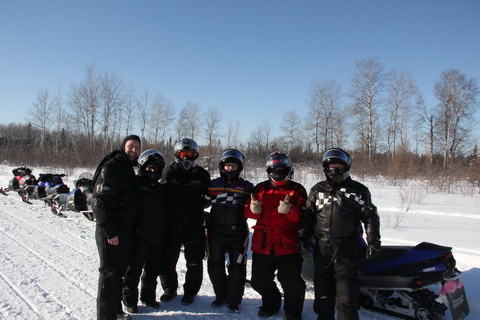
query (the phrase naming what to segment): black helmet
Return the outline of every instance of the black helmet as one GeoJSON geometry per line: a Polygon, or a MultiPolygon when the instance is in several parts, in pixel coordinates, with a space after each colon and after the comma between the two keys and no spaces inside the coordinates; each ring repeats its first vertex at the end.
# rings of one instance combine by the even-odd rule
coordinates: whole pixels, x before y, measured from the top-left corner
{"type": "Polygon", "coordinates": [[[328,180],[335,183],[341,183],[350,176],[349,172],[351,167],[352,161],[350,155],[345,151],[339,148],[330,148],[324,153],[322,161],[323,170],[327,179],[328,180]],[[333,170],[333,171],[329,169],[329,164],[340,163],[345,165],[345,168],[343,170],[337,169],[333,170]]]}
{"type": "Polygon", "coordinates": [[[138,161],[140,168],[139,175],[150,179],[154,181],[158,181],[161,177],[165,164],[164,159],[159,150],[150,149],[141,153],[139,157],[138,161]],[[147,169],[148,165],[153,165],[157,167],[152,172],[152,170],[147,169]]]}
{"type": "Polygon", "coordinates": [[[293,174],[293,170],[290,159],[285,153],[278,152],[274,152],[269,155],[266,159],[266,168],[267,174],[269,178],[275,186],[282,186],[292,179],[293,174]]]}
{"type": "Polygon", "coordinates": [[[221,155],[219,159],[219,167],[220,175],[225,181],[230,182],[234,181],[238,179],[243,169],[244,163],[244,155],[239,151],[235,149],[226,149],[221,155]],[[224,169],[225,163],[236,163],[238,166],[237,170],[231,172],[224,169]]]}
{"type": "Polygon", "coordinates": [[[198,158],[199,154],[199,147],[197,143],[192,139],[184,138],[175,144],[174,148],[175,152],[175,161],[180,164],[182,168],[186,170],[190,170],[194,165],[194,161],[198,158]]]}

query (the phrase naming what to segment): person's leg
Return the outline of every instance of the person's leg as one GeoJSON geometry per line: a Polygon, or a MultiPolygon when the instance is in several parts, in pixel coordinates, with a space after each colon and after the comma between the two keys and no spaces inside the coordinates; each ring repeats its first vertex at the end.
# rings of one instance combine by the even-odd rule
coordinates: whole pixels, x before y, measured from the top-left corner
{"type": "Polygon", "coordinates": [[[328,254],[324,244],[320,243],[315,249],[314,254],[314,264],[315,268],[314,283],[314,292],[315,296],[313,308],[315,312],[318,316],[318,320],[334,320],[335,310],[335,281],[333,269],[333,258],[328,254]]]}
{"type": "Polygon", "coordinates": [[[107,320],[116,319],[118,313],[122,313],[122,307],[121,303],[122,299],[123,275],[124,276],[129,255],[127,245],[121,243],[116,246],[111,245],[107,243],[106,234],[97,226],[95,234],[100,261],[97,301],[97,320],[107,320]]]}
{"type": "Polygon", "coordinates": [[[213,287],[216,296],[215,300],[219,307],[226,299],[227,283],[227,279],[225,261],[225,255],[226,247],[225,242],[221,241],[216,241],[214,237],[209,236],[209,248],[208,269],[209,277],[213,287]]]}
{"type": "Polygon", "coordinates": [[[297,319],[300,318],[302,313],[305,295],[306,285],[301,275],[302,263],[302,256],[298,253],[296,254],[292,254],[277,256],[278,270],[278,275],[277,277],[282,286],[284,294],[284,310],[286,316],[293,316],[297,319]]]}
{"type": "Polygon", "coordinates": [[[128,265],[123,282],[122,298],[125,306],[129,307],[133,307],[137,306],[138,300],[138,285],[142,271],[146,255],[147,255],[149,246],[141,243],[137,243],[134,248],[133,253],[128,265]]]}
{"type": "Polygon", "coordinates": [[[180,230],[178,226],[171,226],[166,236],[166,242],[164,246],[163,253],[161,258],[160,273],[160,279],[164,294],[169,296],[176,295],[177,290],[178,286],[178,276],[176,270],[176,266],[179,258],[181,246],[181,235],[180,230]]]}
{"type": "Polygon", "coordinates": [[[281,304],[281,295],[274,281],[275,273],[277,267],[274,256],[270,255],[265,255],[254,252],[252,260],[252,271],[251,282],[252,288],[262,296],[262,303],[261,310],[265,311],[272,314],[277,312],[280,308],[281,304]]]}
{"type": "Polygon", "coordinates": [[[359,319],[358,312],[360,305],[360,290],[358,280],[358,247],[349,246],[344,247],[340,246],[334,264],[336,279],[336,295],[337,297],[336,304],[338,311],[338,320],[355,320],[359,319]]]}
{"type": "Polygon", "coordinates": [[[240,305],[241,303],[244,292],[246,276],[246,260],[247,260],[245,247],[248,246],[248,242],[241,238],[237,240],[234,240],[229,243],[227,251],[229,256],[229,260],[227,282],[227,291],[226,300],[229,305],[240,305]]]}
{"type": "Polygon", "coordinates": [[[157,303],[156,298],[157,278],[159,275],[159,271],[160,251],[158,245],[151,245],[144,264],[143,273],[141,279],[141,283],[140,300],[149,306],[156,307],[157,303]]]}
{"type": "Polygon", "coordinates": [[[187,269],[184,287],[184,296],[196,296],[201,286],[203,279],[203,260],[205,256],[205,230],[202,225],[190,226],[184,230],[184,250],[187,269]]]}

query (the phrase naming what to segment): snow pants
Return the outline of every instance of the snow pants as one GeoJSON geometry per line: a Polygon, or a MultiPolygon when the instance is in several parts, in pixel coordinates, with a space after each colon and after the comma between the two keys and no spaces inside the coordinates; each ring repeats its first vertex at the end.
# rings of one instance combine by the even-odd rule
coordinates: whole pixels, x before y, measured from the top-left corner
{"type": "Polygon", "coordinates": [[[152,302],[156,300],[157,277],[159,276],[159,272],[162,250],[162,246],[158,245],[154,245],[144,242],[139,242],[136,245],[134,250],[125,275],[123,286],[123,301],[126,306],[137,306],[139,296],[138,285],[141,277],[141,282],[140,301],[152,302]]]}
{"type": "Polygon", "coordinates": [[[246,273],[246,251],[248,247],[248,227],[245,226],[245,232],[233,233],[229,235],[210,232],[208,236],[208,272],[217,300],[224,301],[228,304],[233,305],[240,305],[244,292],[246,273]],[[228,254],[228,276],[226,272],[226,267],[225,254],[228,254]]]}
{"type": "Polygon", "coordinates": [[[275,273],[278,269],[278,279],[282,287],[284,294],[284,307],[285,315],[301,316],[304,302],[306,285],[301,275],[302,264],[303,260],[300,253],[289,254],[285,255],[276,255],[274,254],[266,255],[253,252],[252,269],[251,284],[254,290],[258,292],[262,297],[262,309],[274,312],[278,311],[281,306],[281,294],[274,281],[275,273]]]}
{"type": "Polygon", "coordinates": [[[117,320],[117,314],[122,312],[122,294],[123,280],[127,267],[131,252],[131,232],[123,232],[119,234],[119,244],[115,246],[108,243],[106,235],[102,229],[97,226],[95,231],[95,235],[100,261],[97,301],[97,320],[117,320]]]}
{"type": "Polygon", "coordinates": [[[184,247],[184,252],[187,268],[184,286],[184,295],[196,296],[201,286],[203,279],[203,259],[205,256],[205,229],[203,225],[199,224],[177,224],[168,227],[164,252],[160,269],[160,278],[162,287],[165,293],[171,294],[176,292],[178,287],[178,275],[176,271],[176,267],[179,257],[182,244],[184,247]]]}
{"type": "Polygon", "coordinates": [[[317,320],[335,320],[335,303],[338,311],[337,320],[355,320],[359,319],[358,314],[360,295],[358,279],[359,248],[358,239],[348,239],[334,243],[320,240],[314,251],[314,263],[315,267],[314,286],[315,290],[314,311],[318,316],[317,320]]]}

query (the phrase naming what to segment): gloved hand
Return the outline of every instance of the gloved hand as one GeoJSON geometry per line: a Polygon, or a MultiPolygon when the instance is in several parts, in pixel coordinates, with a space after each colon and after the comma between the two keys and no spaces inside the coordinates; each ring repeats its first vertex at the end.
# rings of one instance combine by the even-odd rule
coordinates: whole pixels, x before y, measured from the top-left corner
{"type": "Polygon", "coordinates": [[[290,212],[291,206],[291,205],[289,202],[290,195],[288,194],[287,194],[284,201],[281,200],[279,201],[278,212],[282,214],[286,214],[290,212]]]}
{"type": "Polygon", "coordinates": [[[366,258],[369,259],[376,255],[381,249],[381,241],[379,240],[373,240],[368,244],[366,252],[366,258]]]}
{"type": "Polygon", "coordinates": [[[298,232],[298,240],[297,247],[299,251],[302,255],[308,252],[308,242],[309,240],[306,235],[306,230],[302,229],[301,228],[298,232]]]}
{"type": "Polygon", "coordinates": [[[252,213],[257,214],[261,213],[262,211],[262,202],[255,199],[255,198],[252,192],[251,196],[250,209],[252,213]]]}

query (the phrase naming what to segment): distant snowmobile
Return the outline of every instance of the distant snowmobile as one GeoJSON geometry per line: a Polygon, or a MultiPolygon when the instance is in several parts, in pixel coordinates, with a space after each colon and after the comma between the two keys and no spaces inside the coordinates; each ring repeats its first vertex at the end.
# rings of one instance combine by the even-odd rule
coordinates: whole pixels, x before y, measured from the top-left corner
{"type": "Polygon", "coordinates": [[[66,203],[66,208],[69,210],[82,213],[88,220],[94,221],[92,210],[93,179],[93,174],[89,172],[83,172],[74,183],[76,187],[68,195],[66,203]]]}
{"type": "Polygon", "coordinates": [[[6,195],[8,191],[13,191],[18,193],[24,202],[30,203],[28,199],[32,193],[37,183],[37,181],[34,175],[32,175],[32,170],[25,166],[21,166],[12,170],[14,177],[13,179],[9,181],[9,187],[5,189],[2,189],[2,193],[6,195]]]}
{"type": "Polygon", "coordinates": [[[66,176],[65,174],[55,174],[49,173],[47,174],[40,174],[38,179],[39,183],[35,187],[31,196],[32,199],[36,199],[43,200],[51,208],[51,212],[57,215],[63,215],[62,212],[67,200],[68,194],[70,190],[68,186],[64,184],[62,178],[66,176]]]}
{"type": "MultiPolygon", "coordinates": [[[[452,254],[452,248],[424,242],[415,246],[382,246],[382,250],[371,259],[361,259],[359,279],[361,290],[361,303],[362,307],[382,312],[407,319],[430,320],[441,319],[444,315],[446,310],[450,309],[453,320],[462,320],[470,313],[464,287],[459,277],[461,273],[455,266],[456,262],[452,254]],[[438,294],[431,290],[437,285],[441,287],[438,294]]],[[[304,255],[304,261],[301,275],[308,281],[313,281],[314,273],[313,256],[309,250],[304,255]]],[[[364,252],[366,246],[362,246],[364,252]]]]}

